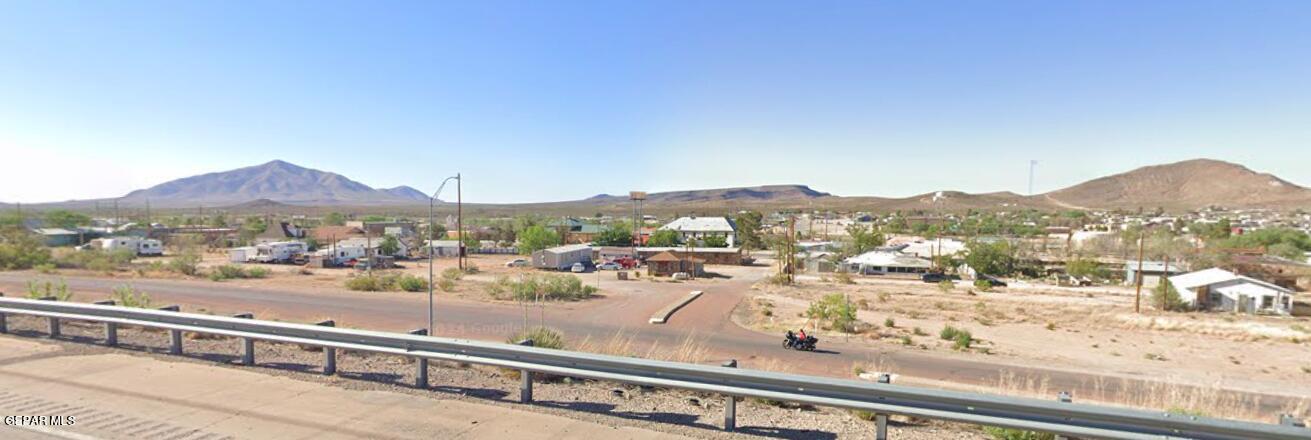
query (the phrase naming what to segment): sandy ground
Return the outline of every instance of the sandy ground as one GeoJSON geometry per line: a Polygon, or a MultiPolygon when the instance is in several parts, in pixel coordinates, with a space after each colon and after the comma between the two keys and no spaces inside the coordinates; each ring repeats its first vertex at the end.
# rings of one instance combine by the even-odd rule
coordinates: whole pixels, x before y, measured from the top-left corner
{"type": "MultiPolygon", "coordinates": [[[[982,292],[962,284],[946,292],[936,284],[863,277],[854,285],[803,279],[800,285],[787,288],[758,283],[750,304],[752,312],[746,325],[771,332],[803,327],[813,330],[819,324],[802,316],[811,301],[832,293],[844,294],[859,307],[858,318],[870,325],[859,335],[847,335],[820,329],[822,337],[858,341],[900,350],[921,350],[967,357],[987,356],[989,360],[1164,381],[1298,396],[1311,396],[1311,318],[1252,316],[1213,313],[1177,313],[1156,311],[1145,303],[1142,314],[1134,313],[1132,288],[1048,288],[1030,284],[982,292]],[[959,350],[938,335],[948,325],[969,330],[977,341],[969,349],[959,350]]],[[[998,377],[999,387],[1040,388],[1041,384],[1006,384],[1006,378],[998,377]]]]}

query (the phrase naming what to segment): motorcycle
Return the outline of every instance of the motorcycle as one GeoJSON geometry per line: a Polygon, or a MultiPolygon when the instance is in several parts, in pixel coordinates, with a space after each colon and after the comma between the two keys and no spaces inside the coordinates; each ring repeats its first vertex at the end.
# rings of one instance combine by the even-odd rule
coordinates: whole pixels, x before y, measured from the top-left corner
{"type": "Polygon", "coordinates": [[[808,335],[803,339],[799,337],[791,331],[788,331],[782,345],[784,348],[788,348],[800,351],[814,351],[818,340],[815,336],[808,335]]]}

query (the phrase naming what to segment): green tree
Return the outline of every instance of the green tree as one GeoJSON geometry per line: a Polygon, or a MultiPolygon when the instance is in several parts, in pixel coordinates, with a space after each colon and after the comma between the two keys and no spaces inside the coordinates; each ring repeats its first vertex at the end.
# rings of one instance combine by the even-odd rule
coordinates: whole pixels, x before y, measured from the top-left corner
{"type": "Polygon", "coordinates": [[[1152,302],[1154,306],[1161,310],[1176,311],[1187,311],[1187,306],[1182,300],[1180,295],[1170,282],[1163,280],[1152,291],[1152,302]]]}
{"type": "Polygon", "coordinates": [[[91,218],[87,215],[67,210],[59,209],[46,212],[44,216],[44,223],[46,227],[71,229],[77,227],[91,224],[91,218]]]}
{"type": "Polygon", "coordinates": [[[379,245],[379,252],[383,255],[391,256],[396,254],[400,249],[400,245],[398,239],[392,235],[385,235],[379,245]]]}
{"type": "Polygon", "coordinates": [[[856,333],[858,322],[856,308],[842,293],[833,293],[825,296],[819,300],[811,303],[806,313],[807,317],[821,321],[826,327],[847,333],[856,333]]]}
{"type": "Polygon", "coordinates": [[[728,246],[727,238],[723,236],[714,235],[708,236],[701,239],[702,244],[706,247],[719,248],[724,248],[728,246]]]}
{"type": "Polygon", "coordinates": [[[1002,240],[991,243],[975,240],[967,244],[967,254],[964,261],[979,274],[1002,276],[1011,275],[1015,270],[1015,251],[1009,242],[1002,240]]]}
{"type": "Polygon", "coordinates": [[[390,220],[386,217],[381,215],[367,215],[362,218],[362,221],[374,223],[379,222],[386,222],[390,220]]]}
{"type": "Polygon", "coordinates": [[[560,237],[556,232],[540,225],[534,225],[526,228],[518,234],[518,248],[520,253],[525,254],[530,254],[535,251],[540,250],[559,245],[560,243],[560,237]]]}
{"type": "Polygon", "coordinates": [[[0,269],[9,270],[15,270],[28,269],[38,265],[45,264],[51,261],[51,254],[50,249],[44,246],[40,238],[20,228],[14,227],[2,227],[0,231],[0,269]]]}
{"type": "Polygon", "coordinates": [[[647,246],[656,247],[671,247],[679,245],[679,236],[676,231],[664,229],[666,230],[658,230],[651,234],[647,242],[647,246]]]}
{"type": "Polygon", "coordinates": [[[847,243],[846,253],[849,255],[858,255],[867,252],[887,243],[882,233],[877,232],[871,227],[857,223],[853,223],[845,228],[851,240],[847,243]]]}
{"type": "Polygon", "coordinates": [[[613,225],[608,228],[597,235],[592,243],[599,246],[632,246],[632,230],[621,225],[613,225]]]}
{"type": "Polygon", "coordinates": [[[735,219],[737,227],[737,240],[740,246],[745,249],[764,249],[764,244],[760,233],[763,223],[763,214],[757,211],[746,211],[738,214],[735,219]]]}
{"type": "Polygon", "coordinates": [[[466,231],[463,240],[465,248],[469,250],[475,249],[479,249],[481,246],[481,240],[476,236],[466,231]]]}
{"type": "Polygon", "coordinates": [[[1077,257],[1067,262],[1066,267],[1066,273],[1071,276],[1078,277],[1086,277],[1100,279],[1106,278],[1106,272],[1097,261],[1089,258],[1077,257]]]}
{"type": "Polygon", "coordinates": [[[323,224],[331,226],[341,226],[345,224],[345,217],[343,214],[336,212],[329,212],[323,219],[323,224]]]}

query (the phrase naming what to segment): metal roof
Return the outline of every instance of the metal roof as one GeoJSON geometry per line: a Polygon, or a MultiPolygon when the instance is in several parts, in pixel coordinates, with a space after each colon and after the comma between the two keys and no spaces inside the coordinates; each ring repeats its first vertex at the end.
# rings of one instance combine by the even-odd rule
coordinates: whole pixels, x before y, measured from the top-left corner
{"type": "Polygon", "coordinates": [[[673,230],[683,232],[726,232],[731,233],[737,231],[735,226],[727,217],[681,217],[661,227],[662,230],[673,230]]]}
{"type": "Polygon", "coordinates": [[[876,251],[876,250],[846,259],[844,262],[848,264],[856,264],[870,266],[901,267],[931,267],[932,264],[929,260],[897,252],[876,251]]]}
{"type": "Polygon", "coordinates": [[[1169,277],[1170,283],[1177,289],[1191,289],[1203,286],[1235,281],[1241,281],[1248,282],[1291,294],[1291,290],[1266,282],[1249,277],[1236,274],[1226,270],[1218,268],[1211,268],[1203,270],[1175,276],[1169,277]]]}

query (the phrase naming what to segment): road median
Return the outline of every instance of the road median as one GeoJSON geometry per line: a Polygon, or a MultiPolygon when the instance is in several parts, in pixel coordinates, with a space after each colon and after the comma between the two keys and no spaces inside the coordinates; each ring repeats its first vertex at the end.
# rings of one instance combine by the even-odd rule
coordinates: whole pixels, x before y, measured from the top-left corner
{"type": "Polygon", "coordinates": [[[704,292],[699,290],[691,292],[687,295],[657,312],[650,318],[649,323],[654,324],[665,324],[672,315],[677,311],[701,296],[704,292]]]}

